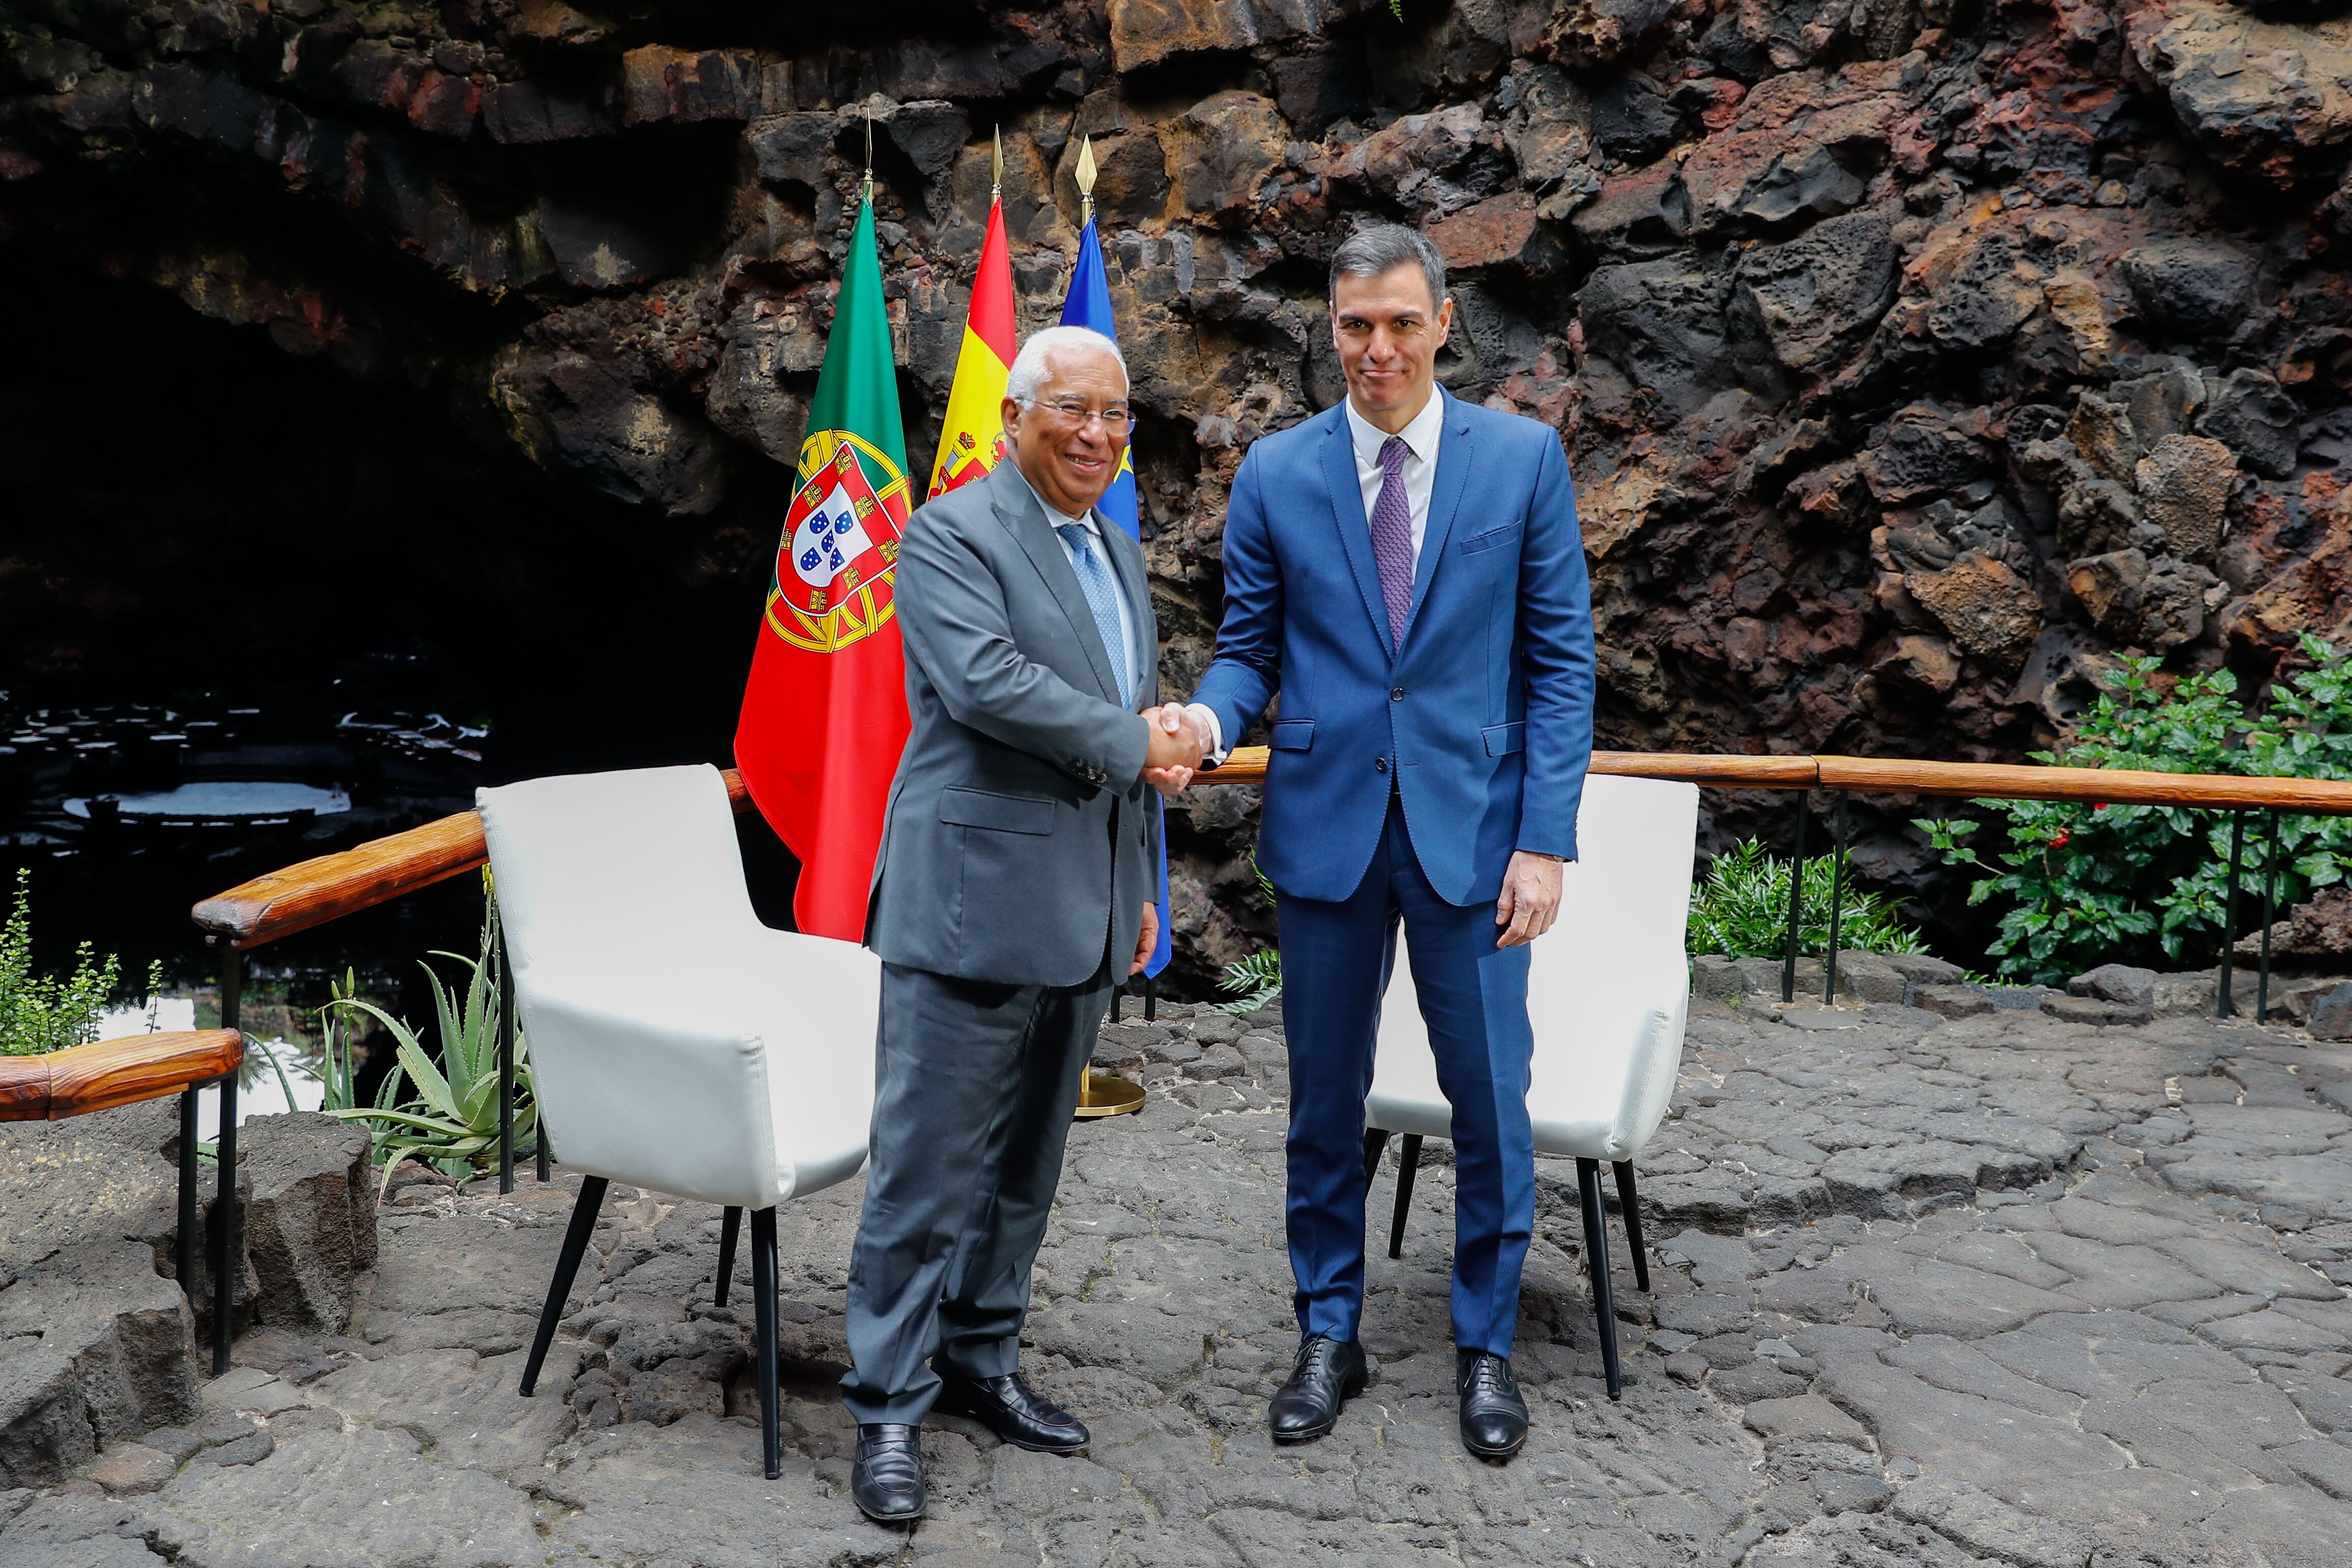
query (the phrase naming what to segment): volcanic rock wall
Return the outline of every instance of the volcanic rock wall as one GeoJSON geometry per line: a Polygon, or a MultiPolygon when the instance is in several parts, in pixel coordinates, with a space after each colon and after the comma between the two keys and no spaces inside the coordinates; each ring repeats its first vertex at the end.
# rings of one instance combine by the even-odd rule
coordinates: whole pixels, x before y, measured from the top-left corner
{"type": "MultiPolygon", "coordinates": [[[[751,635],[872,131],[877,206],[915,467],[928,472],[988,202],[990,132],[1003,128],[1006,207],[1025,325],[1057,311],[1079,215],[1071,166],[1090,134],[1119,327],[1136,375],[1136,457],[1170,683],[1189,686],[1212,646],[1223,492],[1247,443],[1338,399],[1320,289],[1331,247],[1365,214],[1422,226],[1448,257],[1461,318],[1442,373],[1456,393],[1556,424],[1572,456],[1599,616],[1604,744],[2009,758],[2048,740],[2120,649],[2263,678],[2300,629],[2340,630],[2352,528],[2338,497],[2352,446],[2352,298],[2336,247],[2352,220],[2352,24],[2333,7],[2176,0],[1968,5],[1967,0],[1404,0],[1400,18],[1383,0],[947,0],[861,7],[454,0],[440,6],[308,0],[0,0],[0,240],[147,283],[364,381],[410,384],[569,486],[639,508],[751,635]]],[[[1246,873],[1252,791],[1195,791],[1176,822],[1178,921],[1197,974],[1269,928],[1246,873]]],[[[1917,864],[1895,828],[1872,846],[1886,872],[1917,864]]]]}

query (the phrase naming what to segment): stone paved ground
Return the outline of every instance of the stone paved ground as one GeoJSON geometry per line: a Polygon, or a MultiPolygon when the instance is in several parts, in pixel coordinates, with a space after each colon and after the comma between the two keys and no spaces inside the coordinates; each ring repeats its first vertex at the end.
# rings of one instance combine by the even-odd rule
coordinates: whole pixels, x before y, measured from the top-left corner
{"type": "Polygon", "coordinates": [[[931,1519],[911,1533],[864,1524],[844,1493],[852,1428],[833,1398],[855,1184],[790,1206],[783,1216],[787,1465],[780,1481],[761,1479],[740,1310],[711,1308],[717,1211],[616,1190],[541,1398],[515,1396],[520,1352],[553,1258],[573,1184],[500,1198],[417,1182],[395,1190],[362,1316],[345,1339],[255,1331],[198,1424],[119,1447],[63,1489],[0,1494],[0,1562],[9,1566],[609,1565],[945,1564],[1707,1563],[2137,1568],[2352,1563],[2352,1051],[2200,1019],[2105,1030],[2015,1010],[1955,1022],[1891,1005],[1837,1011],[1699,1008],[1675,1113],[1644,1161],[1657,1294],[1638,1297],[1618,1247],[1627,1396],[1603,1398],[1578,1250],[1571,1168],[1548,1163],[1518,1343],[1535,1434],[1507,1468],[1472,1461],[1455,1442],[1444,1327],[1450,1173],[1425,1169],[1403,1259],[1373,1262],[1366,1336],[1380,1376],[1325,1443],[1277,1452],[1262,1434],[1263,1405],[1293,1346],[1279,1218],[1283,1059],[1276,1020],[1209,1017],[1111,1030],[1103,1055],[1137,1060],[1156,1089],[1143,1115],[1076,1130],[1058,1215],[1040,1263],[1026,1370],[1094,1425],[1087,1458],[1027,1456],[953,1418],[930,1424],[931,1519]]]}

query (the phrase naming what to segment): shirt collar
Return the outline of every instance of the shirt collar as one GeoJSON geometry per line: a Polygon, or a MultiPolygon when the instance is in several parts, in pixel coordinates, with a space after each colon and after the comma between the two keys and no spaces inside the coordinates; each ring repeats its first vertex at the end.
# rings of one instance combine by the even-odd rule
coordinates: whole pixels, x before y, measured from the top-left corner
{"type": "MultiPolygon", "coordinates": [[[[1442,387],[1433,386],[1429,400],[1400,434],[1413,457],[1424,462],[1433,459],[1444,418],[1444,405],[1446,395],[1442,387]]],[[[1371,468],[1380,467],[1380,453],[1389,436],[1364,418],[1349,399],[1343,403],[1353,446],[1360,461],[1371,468]]]]}
{"type": "Polygon", "coordinates": [[[1084,516],[1073,517],[1060,511],[1048,502],[1016,466],[1013,465],[1016,475],[1036,499],[1052,528],[1075,523],[1084,528],[1091,537],[1100,538],[1099,531],[1094,521],[1093,509],[1089,509],[1084,516]]]}

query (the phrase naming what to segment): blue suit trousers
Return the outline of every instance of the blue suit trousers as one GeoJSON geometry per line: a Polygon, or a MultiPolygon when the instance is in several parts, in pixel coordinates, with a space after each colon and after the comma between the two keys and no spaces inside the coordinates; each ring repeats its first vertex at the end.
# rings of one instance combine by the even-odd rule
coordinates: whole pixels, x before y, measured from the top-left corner
{"type": "Polygon", "coordinates": [[[1457,1347],[1510,1355],[1521,1275],[1532,1232],[1534,1185],[1532,1137],[1527,1102],[1533,1040],[1527,1008],[1529,948],[1497,949],[1493,904],[1454,905],[1437,896],[1414,853],[1401,802],[1392,795],[1381,842],[1356,891],[1339,902],[1285,896],[1277,906],[1285,976],[1284,1006],[1289,1057],[1286,1225],[1300,1331],[1354,1341],[1362,1316],[1368,1182],[1363,1162],[1364,1102],[1372,1079],[1377,1026],[1401,921],[1441,1085],[1451,1105],[1456,1174],[1456,1225],[1451,1319],[1457,1347]]]}

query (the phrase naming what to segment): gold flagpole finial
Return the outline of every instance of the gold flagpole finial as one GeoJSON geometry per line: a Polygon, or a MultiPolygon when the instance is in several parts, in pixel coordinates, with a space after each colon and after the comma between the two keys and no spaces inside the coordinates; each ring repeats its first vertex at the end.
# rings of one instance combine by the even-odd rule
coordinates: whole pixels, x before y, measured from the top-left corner
{"type": "Polygon", "coordinates": [[[863,195],[866,202],[871,203],[873,187],[873,115],[869,106],[866,114],[865,139],[865,167],[863,184],[863,195]]]}
{"type": "Polygon", "coordinates": [[[992,201],[1001,198],[1003,165],[1001,126],[994,130],[992,166],[992,201]]]}
{"type": "Polygon", "coordinates": [[[1097,165],[1091,149],[1091,137],[1082,139],[1081,152],[1076,168],[1076,176],[1082,198],[1084,221],[1091,222],[1094,216],[1094,205],[1092,193],[1097,178],[1097,165]]]}

